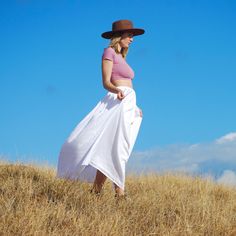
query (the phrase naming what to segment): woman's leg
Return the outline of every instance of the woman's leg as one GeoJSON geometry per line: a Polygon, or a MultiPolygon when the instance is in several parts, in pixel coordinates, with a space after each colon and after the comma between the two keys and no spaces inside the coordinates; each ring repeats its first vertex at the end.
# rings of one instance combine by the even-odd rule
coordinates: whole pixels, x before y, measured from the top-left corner
{"type": "Polygon", "coordinates": [[[124,195],[124,190],[119,187],[114,183],[113,182],[115,189],[116,195],[120,196],[124,195]]]}
{"type": "Polygon", "coordinates": [[[93,186],[93,190],[97,193],[101,193],[100,192],[102,189],[103,185],[105,182],[107,178],[103,173],[98,170],[97,169],[96,176],[93,186]]]}

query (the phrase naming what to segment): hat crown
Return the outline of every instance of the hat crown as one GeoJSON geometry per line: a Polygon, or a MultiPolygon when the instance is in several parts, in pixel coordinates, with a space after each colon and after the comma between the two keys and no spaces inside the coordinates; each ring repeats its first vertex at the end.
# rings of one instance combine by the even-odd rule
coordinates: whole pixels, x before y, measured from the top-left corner
{"type": "Polygon", "coordinates": [[[123,30],[133,29],[133,23],[129,20],[121,20],[113,22],[112,27],[112,31],[116,31],[123,30]]]}

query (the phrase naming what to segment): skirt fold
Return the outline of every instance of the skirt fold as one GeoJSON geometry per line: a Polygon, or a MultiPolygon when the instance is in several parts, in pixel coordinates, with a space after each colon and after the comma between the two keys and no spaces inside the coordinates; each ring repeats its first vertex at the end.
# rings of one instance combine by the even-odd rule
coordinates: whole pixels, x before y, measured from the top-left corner
{"type": "Polygon", "coordinates": [[[132,88],[125,86],[118,86],[125,93],[125,98],[122,100],[117,99],[117,94],[109,92],[103,98],[78,124],[62,146],[59,156],[57,170],[57,177],[73,179],[89,182],[94,182],[97,169],[101,171],[105,175],[114,183],[124,190],[125,183],[125,165],[131,153],[136,140],[142,119],[139,113],[139,109],[136,104],[136,96],[135,92],[132,88]]]}

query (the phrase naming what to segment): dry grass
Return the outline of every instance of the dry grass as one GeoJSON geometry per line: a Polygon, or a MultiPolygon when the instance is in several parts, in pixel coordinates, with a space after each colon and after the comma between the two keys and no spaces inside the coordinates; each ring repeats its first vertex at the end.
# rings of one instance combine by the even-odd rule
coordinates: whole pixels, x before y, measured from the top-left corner
{"type": "Polygon", "coordinates": [[[74,181],[62,180],[55,178],[55,171],[49,168],[26,165],[4,163],[0,165],[0,235],[108,235],[177,235],[181,236],[188,235],[236,235],[236,189],[216,184],[209,179],[174,174],[139,176],[126,176],[126,189],[132,201],[121,201],[117,203],[114,198],[114,193],[109,180],[105,183],[103,195],[99,198],[90,194],[91,184],[74,181]]]}

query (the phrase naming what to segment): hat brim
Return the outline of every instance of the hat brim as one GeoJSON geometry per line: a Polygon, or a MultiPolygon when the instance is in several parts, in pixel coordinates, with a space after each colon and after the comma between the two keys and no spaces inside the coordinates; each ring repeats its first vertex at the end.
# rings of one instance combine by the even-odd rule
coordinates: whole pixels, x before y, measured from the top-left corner
{"type": "Polygon", "coordinates": [[[144,34],[145,31],[142,29],[136,28],[132,28],[134,29],[130,29],[115,31],[108,31],[101,34],[102,37],[106,39],[108,39],[112,38],[113,35],[122,33],[126,32],[130,32],[135,36],[144,34]]]}

